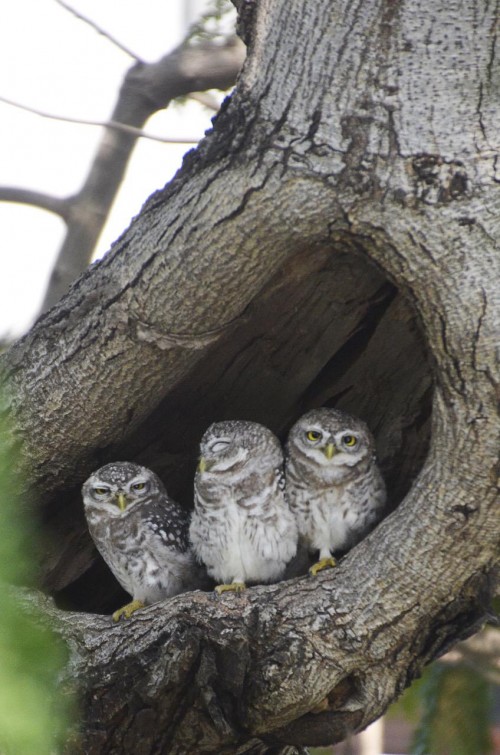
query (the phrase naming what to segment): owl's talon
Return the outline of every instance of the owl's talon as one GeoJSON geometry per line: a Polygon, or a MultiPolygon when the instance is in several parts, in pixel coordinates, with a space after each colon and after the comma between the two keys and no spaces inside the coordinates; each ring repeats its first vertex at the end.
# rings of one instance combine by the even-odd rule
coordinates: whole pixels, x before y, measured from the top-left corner
{"type": "Polygon", "coordinates": [[[224,584],[218,585],[214,588],[215,592],[216,592],[220,595],[225,592],[236,592],[238,593],[244,591],[246,587],[245,583],[241,582],[234,582],[230,584],[224,584]]]}
{"type": "Polygon", "coordinates": [[[335,558],[331,557],[323,558],[321,559],[310,567],[309,572],[312,576],[316,576],[318,572],[328,568],[332,568],[336,566],[336,562],[335,558]]]}
{"type": "Polygon", "coordinates": [[[134,600],[117,610],[112,614],[113,622],[118,622],[123,616],[126,620],[130,618],[134,612],[144,607],[145,605],[142,601],[138,600],[134,600]]]}

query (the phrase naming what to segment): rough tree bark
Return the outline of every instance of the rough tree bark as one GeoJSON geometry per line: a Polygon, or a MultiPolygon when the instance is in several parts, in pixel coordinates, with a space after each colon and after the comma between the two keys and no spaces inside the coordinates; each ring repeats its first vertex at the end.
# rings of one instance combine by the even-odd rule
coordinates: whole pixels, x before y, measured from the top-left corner
{"type": "Polygon", "coordinates": [[[5,356],[13,411],[44,520],[56,535],[44,566],[45,585],[72,611],[46,608],[73,650],[72,676],[82,684],[82,751],[89,753],[297,752],[305,745],[335,742],[373,721],[430,660],[476,629],[487,611],[499,558],[498,476],[499,450],[497,333],[500,322],[498,232],[500,193],[495,135],[500,116],[496,5],[486,2],[319,0],[263,0],[239,3],[248,57],[235,94],[216,120],[215,127],[167,188],[153,196],[107,257],[79,279],[66,298],[5,356]],[[118,597],[104,582],[82,520],[77,488],[91,469],[111,459],[134,457],[162,474],[169,489],[189,506],[191,476],[198,437],[212,419],[236,416],[264,421],[281,435],[301,411],[326,402],[362,415],[375,431],[391,495],[392,513],[331,572],[217,598],[207,593],[185,594],[140,612],[124,625],[113,626],[109,618],[83,612],[108,610],[118,597]]]}

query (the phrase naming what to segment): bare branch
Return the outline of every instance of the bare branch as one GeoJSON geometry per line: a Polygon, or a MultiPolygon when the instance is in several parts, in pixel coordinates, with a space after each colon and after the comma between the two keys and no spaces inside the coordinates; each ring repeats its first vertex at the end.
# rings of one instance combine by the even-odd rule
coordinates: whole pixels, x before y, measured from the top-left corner
{"type": "Polygon", "coordinates": [[[4,97],[0,95],[0,101],[12,106],[45,118],[79,125],[92,126],[107,128],[140,138],[144,138],[164,143],[183,144],[194,144],[198,143],[199,139],[191,138],[179,138],[173,137],[169,138],[152,135],[145,133],[142,129],[129,125],[115,121],[103,121],[75,118],[52,114],[17,102],[4,97]]]}
{"type": "Polygon", "coordinates": [[[70,202],[70,198],[61,198],[32,190],[6,186],[0,186],[0,201],[31,205],[48,211],[58,215],[64,220],[68,221],[70,202]]]}
{"type": "MultiPolygon", "coordinates": [[[[233,85],[245,57],[244,45],[233,36],[225,44],[205,42],[189,47],[181,46],[152,64],[135,64],[127,73],[111,118],[112,126],[106,129],[86,180],[78,196],[78,204],[73,217],[73,222],[61,249],[52,274],[42,309],[49,309],[68,289],[70,284],[88,265],[98,238],[120,185],[137,138],[142,135],[142,126],[152,114],[168,106],[173,99],[208,89],[226,89],[233,85]]],[[[179,142],[189,143],[188,139],[179,142]]]]}
{"type": "Polygon", "coordinates": [[[72,14],[77,18],[92,27],[99,35],[103,36],[111,42],[115,46],[131,58],[138,62],[144,62],[138,55],[120,42],[108,32],[101,27],[95,22],[82,14],[62,0],[55,0],[56,3],[72,14]]]}

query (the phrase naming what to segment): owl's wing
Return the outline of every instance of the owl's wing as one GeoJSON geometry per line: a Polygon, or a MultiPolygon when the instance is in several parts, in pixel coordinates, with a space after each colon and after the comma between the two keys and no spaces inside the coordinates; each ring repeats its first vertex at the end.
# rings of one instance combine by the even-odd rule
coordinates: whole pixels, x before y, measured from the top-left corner
{"type": "Polygon", "coordinates": [[[188,526],[188,519],[187,515],[181,507],[166,495],[161,502],[152,502],[144,513],[145,518],[154,534],[159,537],[163,544],[184,553],[189,549],[188,526]]]}
{"type": "Polygon", "coordinates": [[[275,472],[278,490],[285,491],[286,485],[286,481],[285,477],[284,468],[281,466],[276,468],[275,472]]]}

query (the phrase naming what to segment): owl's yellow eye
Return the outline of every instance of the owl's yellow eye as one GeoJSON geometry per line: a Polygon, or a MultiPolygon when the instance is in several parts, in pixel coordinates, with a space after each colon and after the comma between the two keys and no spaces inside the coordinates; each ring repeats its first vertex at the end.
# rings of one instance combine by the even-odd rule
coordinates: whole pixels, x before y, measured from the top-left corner
{"type": "Polygon", "coordinates": [[[110,492],[109,491],[108,488],[99,487],[95,487],[93,490],[94,493],[98,495],[105,495],[110,492]]]}
{"type": "Polygon", "coordinates": [[[342,439],[343,444],[348,447],[354,447],[357,443],[358,442],[356,437],[348,434],[349,435],[344,435],[342,439]]]}
{"type": "Polygon", "coordinates": [[[311,431],[307,431],[306,436],[307,440],[314,442],[318,441],[321,437],[321,433],[319,431],[309,430],[311,431]]]}
{"type": "Polygon", "coordinates": [[[144,482],[138,482],[133,485],[132,488],[135,491],[140,491],[145,489],[146,487],[146,483],[144,482]]]}

